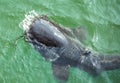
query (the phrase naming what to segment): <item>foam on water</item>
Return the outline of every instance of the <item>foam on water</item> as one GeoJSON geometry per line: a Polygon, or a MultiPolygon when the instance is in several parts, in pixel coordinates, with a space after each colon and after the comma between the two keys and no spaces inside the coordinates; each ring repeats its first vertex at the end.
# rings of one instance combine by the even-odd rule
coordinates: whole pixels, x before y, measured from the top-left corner
{"type": "Polygon", "coordinates": [[[19,25],[19,27],[23,29],[24,31],[28,31],[30,27],[29,26],[31,25],[35,18],[39,17],[39,14],[36,13],[35,10],[30,11],[28,14],[25,14],[25,18],[19,25]]]}

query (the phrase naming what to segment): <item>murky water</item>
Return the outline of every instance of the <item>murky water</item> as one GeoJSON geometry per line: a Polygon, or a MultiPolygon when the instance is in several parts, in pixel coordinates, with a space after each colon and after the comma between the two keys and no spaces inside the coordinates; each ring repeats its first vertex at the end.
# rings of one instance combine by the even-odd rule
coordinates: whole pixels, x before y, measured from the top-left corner
{"type": "MultiPolygon", "coordinates": [[[[48,15],[49,18],[59,24],[66,27],[75,28],[80,27],[78,26],[86,27],[88,31],[88,36],[86,40],[84,42],[85,45],[99,52],[104,53],[116,54],[120,54],[120,18],[120,1],[118,0],[57,0],[59,1],[53,0],[35,0],[37,1],[31,0],[12,0],[14,1],[6,0],[0,0],[0,83],[56,83],[56,82],[53,77],[50,63],[45,61],[29,44],[24,41],[24,39],[20,39],[15,43],[16,39],[23,34],[23,32],[19,27],[19,23],[24,19],[24,15],[30,11],[33,10],[37,11],[39,14],[43,14],[48,15]]],[[[70,72],[70,77],[68,83],[119,83],[120,81],[120,70],[116,70],[107,72],[104,72],[100,75],[96,77],[92,77],[85,72],[81,70],[73,68],[71,68],[70,72]]]]}

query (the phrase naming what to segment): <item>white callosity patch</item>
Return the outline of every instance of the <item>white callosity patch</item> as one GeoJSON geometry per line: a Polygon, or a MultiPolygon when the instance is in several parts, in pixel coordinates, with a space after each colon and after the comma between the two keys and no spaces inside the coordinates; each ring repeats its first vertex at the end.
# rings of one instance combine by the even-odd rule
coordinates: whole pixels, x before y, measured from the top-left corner
{"type": "Polygon", "coordinates": [[[31,28],[29,27],[37,16],[38,17],[40,16],[33,10],[31,11],[27,14],[25,14],[25,19],[18,25],[25,31],[27,31],[31,28]]]}

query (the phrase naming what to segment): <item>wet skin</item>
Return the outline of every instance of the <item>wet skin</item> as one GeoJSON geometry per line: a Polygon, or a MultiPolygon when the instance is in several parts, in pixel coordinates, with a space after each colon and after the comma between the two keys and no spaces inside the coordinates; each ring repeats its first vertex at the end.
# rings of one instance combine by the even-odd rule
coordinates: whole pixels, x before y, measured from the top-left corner
{"type": "Polygon", "coordinates": [[[26,30],[25,33],[25,37],[28,43],[29,42],[46,60],[51,62],[54,76],[56,79],[61,80],[65,82],[68,80],[69,76],[69,68],[72,67],[76,67],[85,71],[92,75],[97,75],[103,71],[108,70],[120,69],[120,56],[104,56],[103,54],[95,53],[94,51],[90,50],[86,50],[86,47],[81,44],[79,37],[76,36],[79,34],[80,28],[77,28],[77,30],[73,29],[64,28],[59,26],[52,22],[48,20],[48,18],[44,16],[34,19],[34,20],[30,26],[29,30],[26,30]]]}

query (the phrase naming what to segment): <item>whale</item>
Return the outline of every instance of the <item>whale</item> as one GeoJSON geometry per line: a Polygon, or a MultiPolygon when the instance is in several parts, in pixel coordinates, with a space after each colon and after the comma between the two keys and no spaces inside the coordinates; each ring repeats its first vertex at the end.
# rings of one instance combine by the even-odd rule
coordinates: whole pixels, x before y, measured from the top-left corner
{"type": "Polygon", "coordinates": [[[21,26],[24,31],[25,34],[24,35],[26,41],[31,45],[32,45],[35,50],[40,53],[40,55],[44,57],[47,62],[48,60],[51,64],[54,77],[54,78],[63,82],[67,82],[69,78],[70,68],[70,67],[74,67],[84,71],[93,76],[94,76],[98,75],[104,71],[108,71],[113,70],[120,69],[120,55],[107,55],[96,52],[92,49],[89,49],[81,43],[80,34],[81,28],[75,28],[75,29],[63,27],[62,25],[62,27],[49,19],[47,16],[43,15],[39,15],[35,13],[33,16],[29,15],[22,21],[21,26]]]}

